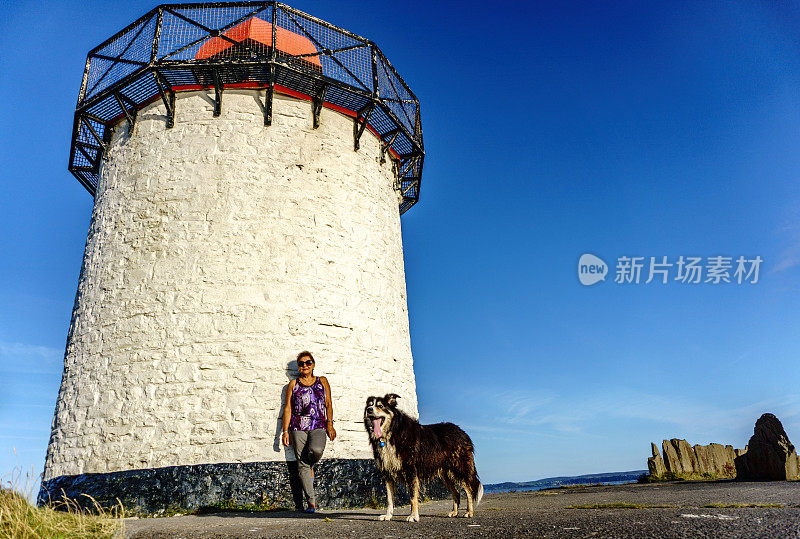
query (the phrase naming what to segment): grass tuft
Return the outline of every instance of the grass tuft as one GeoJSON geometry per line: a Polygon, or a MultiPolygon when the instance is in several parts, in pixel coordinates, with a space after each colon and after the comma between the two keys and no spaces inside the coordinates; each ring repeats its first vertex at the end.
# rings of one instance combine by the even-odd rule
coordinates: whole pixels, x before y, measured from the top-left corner
{"type": "Polygon", "coordinates": [[[376,495],[375,491],[372,491],[369,498],[366,503],[366,507],[372,509],[382,509],[386,507],[386,504],[381,502],[376,495]]]}
{"type": "Polygon", "coordinates": [[[651,483],[677,481],[711,481],[730,480],[735,476],[728,473],[720,475],[711,473],[679,473],[668,471],[660,475],[643,474],[636,480],[640,483],[651,483]]]}
{"type": "Polygon", "coordinates": [[[18,538],[23,539],[45,537],[96,538],[110,538],[124,534],[123,511],[121,504],[111,509],[103,509],[93,498],[94,513],[83,510],[73,499],[38,508],[30,504],[23,495],[9,488],[0,487],[0,538],[18,538]]]}

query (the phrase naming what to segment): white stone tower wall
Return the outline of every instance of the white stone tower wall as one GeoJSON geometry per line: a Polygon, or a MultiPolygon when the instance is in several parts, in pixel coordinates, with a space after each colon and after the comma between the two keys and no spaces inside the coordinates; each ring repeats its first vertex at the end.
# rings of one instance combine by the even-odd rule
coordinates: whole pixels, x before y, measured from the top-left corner
{"type": "Polygon", "coordinates": [[[140,111],[132,134],[124,121],[115,129],[97,191],[65,357],[65,366],[43,478],[190,464],[273,461],[294,458],[278,442],[283,393],[299,350],[309,349],[317,359],[315,374],[329,377],[339,438],[327,447],[324,458],[372,458],[362,421],[364,399],[371,394],[398,392],[406,410],[416,415],[417,405],[410,343],[398,199],[390,160],[381,165],[379,140],[365,129],[359,152],[353,151],[353,119],[323,108],[318,130],[312,128],[311,103],[275,94],[272,126],[263,126],[263,90],[225,90],[221,117],[213,117],[213,92],[178,93],[174,129],[165,128],[165,109],[159,101],[140,111]]]}

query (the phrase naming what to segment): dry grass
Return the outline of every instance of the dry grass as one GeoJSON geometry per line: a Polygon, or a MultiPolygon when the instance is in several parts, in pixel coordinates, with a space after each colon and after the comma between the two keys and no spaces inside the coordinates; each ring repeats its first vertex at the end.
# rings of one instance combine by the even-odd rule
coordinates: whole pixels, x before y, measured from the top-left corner
{"type": "Polygon", "coordinates": [[[656,475],[642,474],[638,479],[638,483],[652,483],[661,482],[684,481],[711,481],[730,480],[735,477],[735,470],[732,471],[731,465],[727,465],[724,474],[704,473],[677,473],[668,471],[661,475],[656,475]]]}
{"type": "Polygon", "coordinates": [[[21,539],[32,538],[110,538],[124,534],[124,525],[121,518],[122,506],[107,511],[92,500],[96,514],[92,514],[83,510],[73,501],[62,502],[57,506],[37,508],[29,503],[23,495],[9,488],[0,487],[0,538],[17,538],[21,539]]]}
{"type": "Polygon", "coordinates": [[[370,496],[366,503],[366,507],[372,509],[382,509],[386,507],[386,504],[380,501],[374,491],[370,493],[370,496]]]}

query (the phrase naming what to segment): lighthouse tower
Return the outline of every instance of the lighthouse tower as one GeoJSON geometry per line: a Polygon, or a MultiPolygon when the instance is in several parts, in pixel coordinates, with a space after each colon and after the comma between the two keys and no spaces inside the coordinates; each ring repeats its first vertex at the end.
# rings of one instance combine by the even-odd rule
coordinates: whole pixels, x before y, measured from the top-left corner
{"type": "Polygon", "coordinates": [[[195,507],[220,501],[282,504],[291,499],[293,453],[280,444],[282,401],[287,383],[297,375],[294,359],[300,350],[310,350],[316,359],[315,372],[331,382],[338,439],[328,444],[315,478],[322,505],[353,504],[374,495],[379,486],[363,424],[363,404],[368,394],[398,393],[407,412],[417,413],[405,284],[400,218],[418,199],[424,153],[418,99],[373,42],[277,2],[161,5],[89,52],[76,109],[69,169],[95,199],[72,317],[39,501],[88,494],[101,501],[122,500],[126,506],[145,511],[171,507],[195,507]]]}

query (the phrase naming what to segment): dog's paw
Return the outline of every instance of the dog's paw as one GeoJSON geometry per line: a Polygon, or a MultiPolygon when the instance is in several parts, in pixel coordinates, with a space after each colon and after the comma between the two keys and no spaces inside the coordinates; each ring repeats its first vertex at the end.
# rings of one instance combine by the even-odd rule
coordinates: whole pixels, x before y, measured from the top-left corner
{"type": "Polygon", "coordinates": [[[458,516],[458,510],[456,509],[448,513],[447,514],[448,517],[454,517],[458,516]]]}
{"type": "Polygon", "coordinates": [[[381,514],[378,518],[379,521],[388,521],[392,519],[393,515],[391,514],[383,514],[382,516],[381,514]]]}
{"type": "Polygon", "coordinates": [[[465,518],[472,518],[474,515],[474,513],[472,512],[467,511],[463,516],[465,518]]]}
{"type": "Polygon", "coordinates": [[[419,515],[417,514],[413,514],[412,512],[412,514],[408,516],[406,520],[409,522],[419,522],[419,515]]]}

